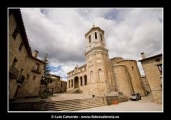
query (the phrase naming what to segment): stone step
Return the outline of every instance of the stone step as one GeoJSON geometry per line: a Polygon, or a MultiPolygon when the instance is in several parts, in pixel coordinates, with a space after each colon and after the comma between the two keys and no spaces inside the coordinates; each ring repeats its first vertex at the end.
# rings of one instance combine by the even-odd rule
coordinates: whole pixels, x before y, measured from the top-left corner
{"type": "Polygon", "coordinates": [[[83,100],[79,99],[72,100],[56,101],[47,103],[46,108],[47,111],[67,111],[65,110],[69,111],[72,111],[84,109],[95,107],[103,106],[106,105],[99,100],[92,98],[88,98],[90,99],[81,99],[83,100]]]}
{"type": "Polygon", "coordinates": [[[77,105],[71,106],[51,106],[50,108],[50,106],[46,108],[48,111],[65,111],[63,110],[72,111],[84,109],[96,107],[103,106],[105,105],[101,103],[99,104],[91,104],[93,103],[89,104],[79,105],[75,106],[77,105]]]}
{"type": "Polygon", "coordinates": [[[80,107],[68,108],[54,108],[56,107],[52,108],[50,108],[46,111],[75,111],[85,109],[97,107],[104,106],[104,104],[102,105],[98,105],[84,106],[80,107]]]}
{"type": "Polygon", "coordinates": [[[66,92],[67,94],[78,93],[82,93],[79,88],[76,88],[72,90],[66,92]]]}
{"type": "Polygon", "coordinates": [[[61,102],[73,102],[74,100],[74,102],[87,101],[101,101],[101,99],[97,98],[87,98],[83,99],[73,99],[59,100],[49,102],[51,103],[55,103],[58,102],[56,103],[61,102]]]}
{"type": "Polygon", "coordinates": [[[52,104],[48,104],[47,108],[48,107],[53,107],[54,106],[59,107],[57,106],[62,107],[72,107],[81,106],[90,105],[95,104],[93,105],[99,104],[97,105],[102,104],[100,105],[104,104],[100,102],[86,102],[82,103],[84,102],[78,103],[74,103],[76,102],[72,103],[60,103],[52,104]]]}
{"type": "Polygon", "coordinates": [[[12,111],[39,111],[39,108],[44,104],[46,103],[36,102],[26,102],[24,103],[10,103],[9,106],[9,110],[12,111]]]}

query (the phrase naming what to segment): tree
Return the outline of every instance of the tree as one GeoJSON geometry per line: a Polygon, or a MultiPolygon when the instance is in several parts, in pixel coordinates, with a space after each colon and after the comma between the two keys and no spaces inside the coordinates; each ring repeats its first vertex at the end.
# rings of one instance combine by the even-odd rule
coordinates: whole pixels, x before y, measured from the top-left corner
{"type": "Polygon", "coordinates": [[[52,81],[51,77],[50,76],[50,71],[49,62],[47,58],[48,56],[48,54],[46,54],[43,61],[45,62],[44,71],[44,73],[41,80],[41,84],[46,86],[46,91],[47,89],[48,83],[51,83],[52,81]]]}

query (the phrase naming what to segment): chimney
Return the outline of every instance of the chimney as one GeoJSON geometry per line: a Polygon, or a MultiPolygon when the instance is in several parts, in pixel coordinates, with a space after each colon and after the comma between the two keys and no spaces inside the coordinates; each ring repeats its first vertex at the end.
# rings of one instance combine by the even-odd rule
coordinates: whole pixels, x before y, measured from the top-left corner
{"type": "Polygon", "coordinates": [[[33,57],[37,58],[38,52],[39,51],[35,50],[34,51],[32,55],[33,57]]]}
{"type": "Polygon", "coordinates": [[[146,57],[143,51],[141,54],[142,59],[145,59],[146,57]]]}

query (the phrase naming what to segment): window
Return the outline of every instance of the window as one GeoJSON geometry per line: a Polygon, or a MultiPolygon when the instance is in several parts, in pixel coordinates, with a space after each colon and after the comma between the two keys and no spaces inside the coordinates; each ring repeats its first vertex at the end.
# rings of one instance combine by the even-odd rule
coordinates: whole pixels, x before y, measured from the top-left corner
{"type": "Polygon", "coordinates": [[[95,39],[97,39],[97,32],[95,32],[95,39]]]}
{"type": "Polygon", "coordinates": [[[94,82],[93,75],[93,71],[91,71],[90,73],[90,77],[92,84],[94,82]]]}
{"type": "Polygon", "coordinates": [[[159,62],[160,60],[160,58],[158,58],[157,57],[156,62],[159,62]]]}
{"type": "Polygon", "coordinates": [[[102,81],[103,77],[102,70],[100,69],[98,69],[98,73],[99,81],[102,81]]]}
{"type": "Polygon", "coordinates": [[[39,65],[40,64],[36,63],[35,70],[38,71],[39,69],[39,65]]]}
{"type": "Polygon", "coordinates": [[[89,43],[91,43],[91,35],[89,35],[89,43]]]}
{"type": "Polygon", "coordinates": [[[12,35],[14,39],[15,40],[19,32],[17,25],[12,35]]]}
{"type": "Polygon", "coordinates": [[[158,68],[161,74],[162,74],[162,64],[157,65],[158,68]]]}
{"type": "Polygon", "coordinates": [[[36,76],[33,76],[33,80],[37,79],[36,78],[36,76]]]}
{"type": "Polygon", "coordinates": [[[62,85],[62,81],[61,83],[61,87],[64,87],[62,85]]]}
{"type": "Polygon", "coordinates": [[[68,87],[70,88],[70,81],[69,79],[69,83],[68,87]]]}
{"type": "Polygon", "coordinates": [[[132,67],[132,71],[134,69],[133,65],[132,67]]]}
{"type": "Polygon", "coordinates": [[[20,52],[24,44],[22,43],[24,42],[21,42],[19,48],[20,52]]]}
{"type": "Polygon", "coordinates": [[[14,59],[12,65],[12,67],[15,67],[18,60],[15,58],[14,59]]]}
{"type": "Polygon", "coordinates": [[[29,79],[29,74],[27,74],[27,79],[29,79]]]}
{"type": "Polygon", "coordinates": [[[101,41],[103,41],[102,34],[100,34],[101,41]]]}
{"type": "Polygon", "coordinates": [[[84,85],[87,85],[87,75],[84,75],[84,85]]]}
{"type": "Polygon", "coordinates": [[[80,86],[84,85],[82,83],[82,75],[80,78],[80,86]]]}

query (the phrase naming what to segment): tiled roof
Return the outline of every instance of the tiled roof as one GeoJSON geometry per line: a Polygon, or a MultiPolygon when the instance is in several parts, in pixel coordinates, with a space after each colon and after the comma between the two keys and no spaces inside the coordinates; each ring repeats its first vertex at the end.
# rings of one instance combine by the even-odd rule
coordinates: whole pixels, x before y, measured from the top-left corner
{"type": "Polygon", "coordinates": [[[36,58],[32,56],[31,47],[30,47],[26,33],[25,26],[24,28],[24,23],[22,17],[20,9],[9,9],[9,14],[13,14],[15,19],[17,23],[17,25],[19,29],[23,42],[26,48],[27,52],[29,56],[30,57],[40,62],[45,63],[43,61],[36,58]]]}
{"type": "Polygon", "coordinates": [[[162,56],[162,54],[157,54],[159,55],[156,55],[146,58],[139,60],[138,59],[139,62],[147,60],[158,57],[162,56]]]}

